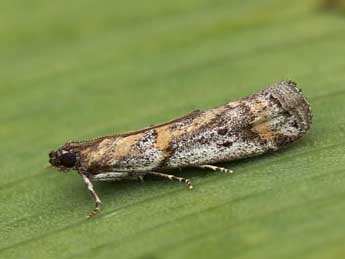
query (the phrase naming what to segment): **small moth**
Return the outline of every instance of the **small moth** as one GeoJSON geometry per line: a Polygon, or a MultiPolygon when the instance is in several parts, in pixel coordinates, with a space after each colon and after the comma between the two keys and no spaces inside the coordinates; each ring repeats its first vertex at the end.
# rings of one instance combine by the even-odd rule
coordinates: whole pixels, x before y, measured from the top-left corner
{"type": "Polygon", "coordinates": [[[213,165],[217,163],[230,161],[262,154],[266,152],[279,150],[303,136],[310,127],[312,118],[310,106],[301,92],[293,81],[280,81],[253,95],[205,111],[197,110],[179,118],[157,125],[126,133],[104,136],[86,141],[72,141],[66,143],[55,151],[49,153],[49,161],[51,165],[62,171],[74,169],[79,173],[95,201],[96,206],[89,216],[95,215],[100,209],[101,201],[94,189],[92,181],[116,181],[126,179],[141,179],[146,175],[152,175],[185,183],[189,189],[192,189],[191,180],[165,173],[166,169],[173,169],[189,167],[208,169],[232,174],[231,170],[213,165]]]}

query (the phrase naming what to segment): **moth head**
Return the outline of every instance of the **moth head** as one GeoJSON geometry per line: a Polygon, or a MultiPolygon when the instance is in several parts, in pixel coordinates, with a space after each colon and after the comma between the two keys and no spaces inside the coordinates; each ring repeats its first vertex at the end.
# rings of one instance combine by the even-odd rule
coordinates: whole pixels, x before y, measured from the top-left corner
{"type": "Polygon", "coordinates": [[[51,151],[49,154],[49,162],[51,165],[64,172],[75,168],[77,163],[77,154],[72,150],[65,149],[62,147],[55,151],[51,151]]]}

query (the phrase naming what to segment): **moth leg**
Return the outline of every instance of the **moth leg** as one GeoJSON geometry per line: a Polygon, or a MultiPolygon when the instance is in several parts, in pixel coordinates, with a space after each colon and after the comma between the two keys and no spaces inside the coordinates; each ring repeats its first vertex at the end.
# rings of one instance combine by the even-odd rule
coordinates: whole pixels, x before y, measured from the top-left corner
{"type": "Polygon", "coordinates": [[[81,173],[80,175],[81,175],[89,191],[92,195],[94,199],[96,204],[94,210],[93,210],[89,213],[88,218],[95,216],[100,210],[101,205],[102,203],[94,189],[93,186],[92,182],[90,180],[85,174],[81,173]]]}
{"type": "Polygon", "coordinates": [[[134,177],[131,179],[138,180],[142,183],[144,183],[144,177],[146,174],[147,173],[139,172],[140,173],[136,172],[132,172],[128,174],[132,176],[130,177],[134,177]]]}
{"type": "Polygon", "coordinates": [[[148,174],[161,177],[164,178],[168,178],[170,180],[174,180],[185,183],[189,189],[193,189],[193,188],[192,184],[190,180],[182,177],[178,177],[174,175],[167,174],[155,172],[147,172],[147,174],[148,174]]]}
{"type": "Polygon", "coordinates": [[[200,166],[196,166],[196,167],[204,169],[209,169],[215,171],[219,171],[225,173],[233,173],[233,171],[232,170],[221,167],[210,165],[198,165],[200,166]]]}
{"type": "Polygon", "coordinates": [[[144,182],[144,177],[141,175],[139,175],[138,178],[143,184],[144,182]]]}

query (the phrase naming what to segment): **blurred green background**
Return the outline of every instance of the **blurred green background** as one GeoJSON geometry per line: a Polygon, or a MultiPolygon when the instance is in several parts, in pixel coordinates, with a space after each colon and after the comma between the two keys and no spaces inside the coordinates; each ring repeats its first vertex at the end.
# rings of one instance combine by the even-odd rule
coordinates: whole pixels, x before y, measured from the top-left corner
{"type": "Polygon", "coordinates": [[[0,230],[0,258],[147,258],[341,258],[345,258],[345,116],[345,22],[344,1],[293,0],[289,1],[259,0],[246,1],[212,0],[81,1],[1,0],[0,5],[0,230]],[[94,205],[80,178],[76,173],[62,174],[46,167],[48,152],[67,141],[91,138],[99,135],[136,129],[168,120],[198,108],[205,109],[254,93],[269,84],[284,79],[292,79],[298,82],[312,105],[314,117],[312,129],[304,139],[283,151],[223,165],[237,172],[231,176],[204,170],[185,170],[175,173],[192,179],[195,189],[191,192],[178,183],[148,178],[145,183],[129,182],[95,184],[104,204],[102,213],[91,221],[84,218],[94,205]]]}

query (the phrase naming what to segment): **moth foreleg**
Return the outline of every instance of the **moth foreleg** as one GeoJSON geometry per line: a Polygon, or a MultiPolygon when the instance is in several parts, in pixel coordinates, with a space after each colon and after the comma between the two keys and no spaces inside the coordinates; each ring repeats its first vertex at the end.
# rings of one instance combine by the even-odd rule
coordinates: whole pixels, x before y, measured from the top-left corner
{"type": "Polygon", "coordinates": [[[196,166],[196,167],[204,169],[209,169],[215,171],[219,171],[225,173],[233,173],[233,171],[229,169],[225,168],[212,165],[198,165],[200,166],[196,166]]]}
{"type": "Polygon", "coordinates": [[[85,174],[81,173],[80,173],[89,191],[92,195],[94,199],[96,204],[94,210],[93,210],[89,213],[88,218],[95,216],[100,210],[100,208],[102,203],[94,189],[93,186],[92,182],[90,180],[85,174]]]}
{"type": "Polygon", "coordinates": [[[191,189],[193,188],[192,184],[190,180],[182,177],[178,177],[174,175],[167,174],[155,172],[147,172],[147,174],[148,174],[160,177],[169,179],[170,180],[174,180],[185,183],[189,189],[191,189]]]}

